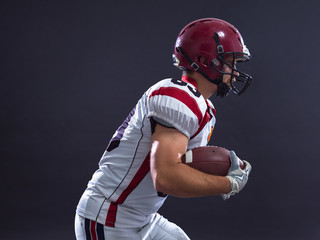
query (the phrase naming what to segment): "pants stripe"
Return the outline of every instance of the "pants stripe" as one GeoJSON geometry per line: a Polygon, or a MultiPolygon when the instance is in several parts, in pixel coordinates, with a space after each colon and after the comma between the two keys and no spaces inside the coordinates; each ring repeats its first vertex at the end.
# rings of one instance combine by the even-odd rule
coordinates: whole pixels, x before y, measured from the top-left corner
{"type": "Polygon", "coordinates": [[[97,240],[96,227],[96,222],[91,220],[90,223],[90,229],[92,240],[97,240]]]}
{"type": "Polygon", "coordinates": [[[90,220],[89,219],[85,219],[85,226],[86,240],[92,240],[90,232],[90,220]]]}
{"type": "Polygon", "coordinates": [[[104,225],[96,222],[92,220],[86,219],[85,220],[85,226],[86,240],[105,240],[104,231],[104,225]]]}
{"type": "Polygon", "coordinates": [[[96,228],[97,232],[98,240],[105,240],[104,233],[104,225],[99,223],[97,223],[97,227],[96,228]]]}

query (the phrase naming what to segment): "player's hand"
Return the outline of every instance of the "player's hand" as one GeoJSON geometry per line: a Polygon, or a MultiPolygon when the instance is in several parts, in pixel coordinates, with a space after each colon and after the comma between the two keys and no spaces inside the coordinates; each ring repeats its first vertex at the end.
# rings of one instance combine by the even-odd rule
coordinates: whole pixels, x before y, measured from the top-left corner
{"type": "Polygon", "coordinates": [[[231,164],[230,168],[226,177],[230,180],[232,190],[227,194],[223,194],[221,195],[224,200],[228,199],[235,194],[242,190],[243,188],[246,184],[248,180],[248,177],[250,173],[252,168],[249,162],[245,161],[243,161],[245,164],[245,169],[242,170],[240,167],[240,160],[236,155],[234,151],[230,151],[230,156],[231,164]]]}

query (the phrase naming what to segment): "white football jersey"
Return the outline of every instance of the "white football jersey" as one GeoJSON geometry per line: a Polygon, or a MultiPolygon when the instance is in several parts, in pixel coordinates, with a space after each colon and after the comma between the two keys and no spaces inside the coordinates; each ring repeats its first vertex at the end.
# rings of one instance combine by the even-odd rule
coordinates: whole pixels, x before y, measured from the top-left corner
{"type": "Polygon", "coordinates": [[[206,146],[209,140],[215,123],[215,110],[211,102],[205,99],[197,90],[194,80],[184,76],[182,80],[166,79],[159,82],[147,90],[122,124],[114,134],[99,163],[99,168],[93,175],[77,206],[77,211],[79,215],[110,227],[131,228],[138,228],[146,225],[162,205],[166,199],[166,195],[156,191],[151,177],[149,157],[153,127],[152,118],[159,119],[180,131],[189,138],[188,150],[198,146],[206,146]]]}

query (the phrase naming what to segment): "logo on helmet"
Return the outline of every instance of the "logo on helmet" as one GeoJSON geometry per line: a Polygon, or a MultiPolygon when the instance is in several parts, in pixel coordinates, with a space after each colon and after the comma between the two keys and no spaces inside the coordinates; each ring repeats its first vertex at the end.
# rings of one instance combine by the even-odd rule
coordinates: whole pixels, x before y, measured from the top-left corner
{"type": "Polygon", "coordinates": [[[247,54],[249,57],[250,55],[249,49],[245,46],[247,45],[243,45],[243,53],[247,54]]]}
{"type": "Polygon", "coordinates": [[[172,54],[173,64],[174,66],[179,67],[180,62],[179,59],[174,55],[176,54],[172,54]]]}

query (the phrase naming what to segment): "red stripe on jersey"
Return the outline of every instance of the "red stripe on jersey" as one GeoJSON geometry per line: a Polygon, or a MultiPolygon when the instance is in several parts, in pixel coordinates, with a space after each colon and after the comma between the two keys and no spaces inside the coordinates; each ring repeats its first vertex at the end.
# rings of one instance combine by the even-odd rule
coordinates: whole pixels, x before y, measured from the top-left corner
{"type": "MultiPolygon", "coordinates": [[[[206,102],[207,105],[211,110],[214,116],[216,115],[216,109],[211,106],[208,101],[207,99],[206,102]]],[[[211,121],[212,116],[210,119],[211,121]]]]}
{"type": "Polygon", "coordinates": [[[90,223],[90,231],[92,240],[97,240],[96,229],[96,222],[91,220],[90,223]]]}
{"type": "Polygon", "coordinates": [[[119,204],[122,204],[128,196],[138,185],[140,183],[150,170],[150,153],[148,153],[148,154],[144,161],[137,172],[132,180],[128,186],[122,193],[119,197],[117,201],[115,201],[119,204]]]}
{"type": "Polygon", "coordinates": [[[110,227],[114,227],[116,225],[114,225],[115,223],[117,210],[118,204],[114,202],[111,202],[110,206],[109,207],[106,219],[105,225],[110,227]]]}
{"type": "Polygon", "coordinates": [[[213,114],[215,117],[216,111],[216,109],[215,109],[209,104],[207,100],[206,99],[207,109],[207,110],[203,119],[196,133],[192,136],[191,137],[190,139],[192,139],[198,134],[199,134],[206,124],[207,122],[211,121],[211,120],[213,117],[212,114],[213,114]],[[210,112],[210,109],[212,111],[210,112]],[[211,113],[212,112],[212,113],[211,115],[211,113]]]}
{"type": "Polygon", "coordinates": [[[118,204],[122,204],[129,195],[139,184],[148,173],[150,170],[150,152],[149,152],[142,164],[131,181],[127,187],[121,194],[117,200],[116,202],[111,202],[107,215],[107,219],[106,220],[105,225],[112,227],[116,226],[115,225],[117,209],[118,204]]]}
{"type": "Polygon", "coordinates": [[[202,113],[198,105],[196,100],[193,98],[186,92],[180,89],[173,87],[160,87],[160,88],[152,92],[150,96],[148,97],[150,98],[157,95],[163,95],[175,98],[176,99],[183,103],[197,116],[199,124],[199,126],[202,120],[202,113]]]}
{"type": "Polygon", "coordinates": [[[199,134],[204,127],[210,120],[212,117],[210,117],[210,115],[207,111],[203,120],[200,125],[200,126],[197,131],[194,135],[189,138],[192,139],[198,134],[199,134]]]}

